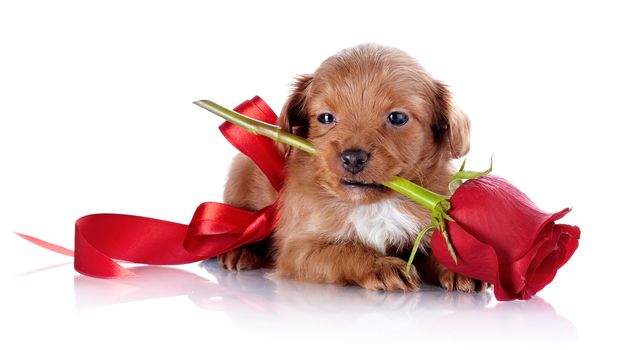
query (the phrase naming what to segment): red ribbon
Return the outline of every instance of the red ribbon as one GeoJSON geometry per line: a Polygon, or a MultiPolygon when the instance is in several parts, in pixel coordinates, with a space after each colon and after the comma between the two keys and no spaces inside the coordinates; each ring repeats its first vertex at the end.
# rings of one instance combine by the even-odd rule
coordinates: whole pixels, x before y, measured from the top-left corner
{"type": "MultiPolygon", "coordinates": [[[[207,259],[249,243],[256,242],[269,236],[274,230],[278,216],[276,202],[258,211],[248,211],[225,204],[212,202],[199,204],[191,221],[188,225],[144,217],[119,214],[93,214],[79,218],[75,225],[74,269],[84,275],[101,278],[112,278],[135,274],[114,261],[163,265],[186,264],[207,259]]],[[[226,122],[220,126],[220,130],[227,140],[241,152],[253,160],[267,177],[275,190],[280,191],[285,176],[284,169],[284,160],[273,141],[265,137],[249,133],[236,125],[226,122]]],[[[265,122],[275,124],[278,117],[260,97],[256,96],[240,104],[235,110],[240,113],[265,122]]],[[[71,251],[33,237],[19,234],[24,238],[47,249],[71,256],[71,251]]]]}

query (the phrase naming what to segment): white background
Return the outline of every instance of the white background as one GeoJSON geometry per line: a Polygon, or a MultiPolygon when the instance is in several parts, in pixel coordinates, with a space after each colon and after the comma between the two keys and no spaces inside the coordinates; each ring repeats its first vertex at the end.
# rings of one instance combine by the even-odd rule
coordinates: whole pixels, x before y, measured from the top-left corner
{"type": "Polygon", "coordinates": [[[4,324],[0,344],[3,349],[47,347],[140,348],[286,347],[309,348],[334,345],[366,347],[426,344],[461,347],[565,347],[614,346],[618,340],[620,231],[618,221],[620,132],[621,20],[614,2],[485,2],[343,1],[284,2],[256,1],[22,1],[0,2],[0,249],[1,263],[0,316],[4,324]],[[35,248],[10,233],[17,230],[72,248],[74,219],[94,212],[118,212],[187,223],[199,202],[220,200],[229,162],[235,152],[216,130],[221,121],[190,102],[205,97],[231,107],[257,93],[278,111],[285,100],[293,75],[312,72],[322,60],[344,47],[370,41],[402,48],[418,59],[434,77],[446,82],[473,122],[470,168],[485,169],[490,153],[495,155],[495,173],[511,180],[543,208],[551,211],[573,206],[564,222],[581,226],[582,236],[578,251],[553,282],[530,302],[495,303],[488,296],[430,291],[412,294],[369,293],[356,289],[266,279],[264,272],[226,273],[212,264],[171,269],[146,268],[143,279],[131,281],[102,281],[79,276],[71,268],[70,259],[35,248]]]}

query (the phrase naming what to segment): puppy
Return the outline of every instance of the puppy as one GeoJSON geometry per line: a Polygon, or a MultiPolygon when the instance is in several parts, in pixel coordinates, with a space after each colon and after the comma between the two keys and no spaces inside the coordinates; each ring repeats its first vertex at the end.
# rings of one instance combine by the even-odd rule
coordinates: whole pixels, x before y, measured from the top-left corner
{"type": "MultiPolygon", "coordinates": [[[[439,193],[445,193],[452,173],[452,160],[467,154],[469,147],[469,121],[466,115],[453,104],[446,86],[433,78],[410,56],[397,49],[368,44],[343,50],[324,61],[314,74],[299,76],[277,122],[281,128],[310,140],[318,151],[317,157],[279,144],[286,159],[287,178],[279,200],[281,215],[275,232],[268,240],[245,246],[217,257],[224,268],[238,270],[274,266],[278,276],[304,281],[358,285],[366,289],[414,291],[420,288],[423,282],[439,285],[447,289],[469,292],[486,289],[486,284],[450,272],[424,251],[429,247],[429,237],[424,242],[409,276],[405,275],[406,262],[417,233],[431,221],[429,211],[381,184],[398,175],[439,193]]],[[[275,202],[277,195],[261,171],[245,156],[238,155],[234,160],[224,194],[227,203],[249,210],[256,210],[275,202]]]]}

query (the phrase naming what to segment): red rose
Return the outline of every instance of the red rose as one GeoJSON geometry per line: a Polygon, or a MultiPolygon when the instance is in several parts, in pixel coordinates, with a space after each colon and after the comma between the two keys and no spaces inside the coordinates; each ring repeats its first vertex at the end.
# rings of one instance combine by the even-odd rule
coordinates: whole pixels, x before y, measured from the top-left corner
{"type": "Polygon", "coordinates": [[[504,179],[489,175],[480,178],[469,180],[462,184],[450,199],[451,207],[449,214],[455,221],[447,221],[447,230],[457,256],[457,265],[452,259],[445,240],[438,230],[432,235],[432,250],[437,259],[450,270],[460,274],[494,284],[495,297],[499,300],[528,299],[552,281],[558,269],[565,264],[577,248],[580,231],[579,227],[554,223],[569,212],[568,208],[554,214],[544,213],[524,194],[504,179]]]}

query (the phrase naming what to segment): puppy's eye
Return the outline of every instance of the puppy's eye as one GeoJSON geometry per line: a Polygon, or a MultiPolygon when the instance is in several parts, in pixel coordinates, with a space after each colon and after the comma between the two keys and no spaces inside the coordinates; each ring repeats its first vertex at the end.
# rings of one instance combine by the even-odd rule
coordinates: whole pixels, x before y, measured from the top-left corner
{"type": "Polygon", "coordinates": [[[323,124],[330,124],[334,122],[335,122],[335,117],[331,114],[327,113],[323,113],[318,116],[318,121],[323,124]]]}
{"type": "Polygon", "coordinates": [[[392,125],[399,126],[406,124],[409,118],[406,114],[399,112],[391,112],[387,118],[388,120],[392,125]]]}

